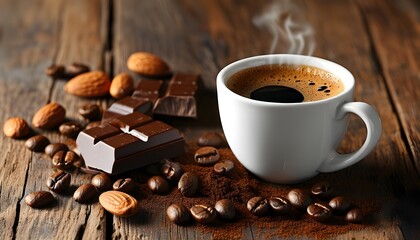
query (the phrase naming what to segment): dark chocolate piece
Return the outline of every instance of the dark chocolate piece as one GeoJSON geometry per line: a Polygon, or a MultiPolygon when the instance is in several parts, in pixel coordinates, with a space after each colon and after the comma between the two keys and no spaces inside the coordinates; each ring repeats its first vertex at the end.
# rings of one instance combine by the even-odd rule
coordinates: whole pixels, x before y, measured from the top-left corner
{"type": "Polygon", "coordinates": [[[127,114],[135,112],[140,112],[145,113],[151,110],[152,106],[152,102],[145,98],[125,97],[115,102],[109,107],[108,111],[124,115],[127,114]]]}
{"type": "Polygon", "coordinates": [[[133,129],[140,126],[144,125],[144,124],[152,122],[152,118],[144,114],[138,112],[134,112],[134,113],[118,117],[111,120],[108,123],[113,126],[119,128],[124,132],[129,132],[133,129]]]}
{"type": "Polygon", "coordinates": [[[142,79],[139,83],[136,89],[132,95],[132,97],[144,99],[148,99],[150,101],[154,104],[158,98],[161,94],[163,86],[163,81],[161,80],[146,80],[142,79]]]}
{"type": "Polygon", "coordinates": [[[125,114],[120,114],[106,110],[107,111],[104,111],[102,116],[101,125],[104,125],[108,123],[112,120],[118,117],[120,117],[124,115],[125,114]]]}

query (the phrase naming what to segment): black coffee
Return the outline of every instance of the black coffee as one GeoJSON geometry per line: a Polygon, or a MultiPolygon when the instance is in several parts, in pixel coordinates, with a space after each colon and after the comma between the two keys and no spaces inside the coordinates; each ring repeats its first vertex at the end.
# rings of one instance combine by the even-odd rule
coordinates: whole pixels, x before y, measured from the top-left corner
{"type": "Polygon", "coordinates": [[[232,75],[227,82],[227,88],[242,96],[257,100],[270,102],[287,103],[305,102],[321,100],[335,96],[339,94],[344,90],[344,86],[341,80],[333,74],[318,68],[304,65],[289,65],[284,64],[280,65],[266,65],[248,68],[240,71],[232,75]]]}

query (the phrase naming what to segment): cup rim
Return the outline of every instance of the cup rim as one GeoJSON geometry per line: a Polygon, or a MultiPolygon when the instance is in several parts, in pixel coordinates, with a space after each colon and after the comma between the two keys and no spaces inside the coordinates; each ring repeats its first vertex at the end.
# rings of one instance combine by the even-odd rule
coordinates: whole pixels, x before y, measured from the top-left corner
{"type": "Polygon", "coordinates": [[[254,56],[238,60],[231,63],[224,67],[218,74],[216,78],[217,89],[223,88],[229,92],[235,97],[237,97],[252,104],[267,106],[304,106],[318,104],[333,101],[344,96],[353,91],[355,83],[355,79],[351,72],[340,64],[321,58],[312,56],[293,54],[268,54],[266,55],[262,55],[254,56]],[[238,94],[229,89],[226,85],[227,81],[232,74],[244,69],[263,65],[278,64],[306,65],[316,67],[334,74],[342,81],[345,87],[344,91],[337,95],[329,98],[314,101],[293,103],[284,103],[260,101],[245,97],[238,94]],[[330,70],[334,67],[334,71],[330,70]]]}

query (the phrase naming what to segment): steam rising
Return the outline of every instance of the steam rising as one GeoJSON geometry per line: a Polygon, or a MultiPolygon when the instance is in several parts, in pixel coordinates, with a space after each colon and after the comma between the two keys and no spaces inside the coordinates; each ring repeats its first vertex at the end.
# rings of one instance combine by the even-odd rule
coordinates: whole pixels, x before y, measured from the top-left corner
{"type": "Polygon", "coordinates": [[[275,53],[281,43],[285,42],[289,49],[281,48],[280,51],[292,54],[312,55],[315,48],[315,43],[313,29],[311,25],[303,19],[303,16],[300,9],[290,0],[277,0],[260,15],[254,17],[253,22],[257,27],[267,29],[273,36],[273,40],[270,49],[270,54],[275,53]]]}

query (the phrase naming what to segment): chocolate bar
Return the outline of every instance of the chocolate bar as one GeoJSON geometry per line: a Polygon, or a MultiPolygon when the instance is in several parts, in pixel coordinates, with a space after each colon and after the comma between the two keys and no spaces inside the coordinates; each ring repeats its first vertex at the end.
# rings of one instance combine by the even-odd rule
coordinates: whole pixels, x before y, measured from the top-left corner
{"type": "Polygon", "coordinates": [[[174,116],[183,117],[190,117],[195,118],[197,117],[196,104],[195,94],[197,90],[197,83],[199,79],[198,75],[187,74],[183,73],[176,73],[172,78],[169,83],[166,92],[162,97],[157,99],[152,111],[155,114],[174,116]]]}
{"type": "Polygon", "coordinates": [[[185,142],[182,136],[178,130],[160,121],[155,121],[148,116],[139,112],[134,112],[127,115],[114,118],[109,120],[107,124],[82,131],[78,136],[76,141],[79,150],[86,164],[90,168],[97,169],[112,174],[117,174],[153,163],[159,161],[164,158],[173,158],[181,155],[185,152],[184,148],[185,142]]]}
{"type": "Polygon", "coordinates": [[[147,113],[148,112],[152,109],[152,102],[149,100],[145,98],[125,97],[113,103],[103,114],[101,124],[105,124],[112,120],[112,119],[135,112],[147,113]]]}

